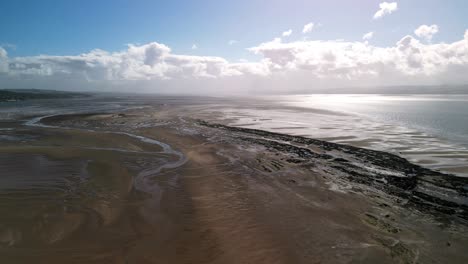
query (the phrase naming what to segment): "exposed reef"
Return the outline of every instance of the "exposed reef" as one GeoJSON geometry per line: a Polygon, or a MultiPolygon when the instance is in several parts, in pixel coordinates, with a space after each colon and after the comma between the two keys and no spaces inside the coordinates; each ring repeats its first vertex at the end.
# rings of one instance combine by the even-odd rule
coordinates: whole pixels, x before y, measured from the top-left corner
{"type": "Polygon", "coordinates": [[[328,170],[330,174],[353,183],[372,187],[395,197],[398,204],[412,207],[423,212],[431,213],[438,218],[457,217],[468,221],[468,178],[464,178],[431,170],[411,163],[406,159],[390,153],[323,141],[304,137],[287,135],[259,130],[228,126],[210,123],[203,121],[198,121],[198,125],[220,129],[235,133],[234,137],[246,142],[263,146],[270,150],[284,153],[290,156],[287,161],[291,163],[300,164],[314,163],[314,166],[321,166],[328,170]]]}

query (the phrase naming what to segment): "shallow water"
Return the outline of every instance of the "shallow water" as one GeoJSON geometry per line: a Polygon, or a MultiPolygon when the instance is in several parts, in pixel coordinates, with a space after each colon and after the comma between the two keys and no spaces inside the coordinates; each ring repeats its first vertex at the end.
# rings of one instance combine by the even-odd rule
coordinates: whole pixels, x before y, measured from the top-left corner
{"type": "Polygon", "coordinates": [[[230,125],[261,129],[287,134],[303,136],[390,152],[403,156],[416,163],[435,169],[463,176],[468,176],[468,95],[404,95],[400,96],[374,95],[292,95],[290,96],[275,96],[259,98],[258,103],[240,107],[228,107],[221,110],[224,114],[226,119],[231,120],[230,125]]]}
{"type": "Polygon", "coordinates": [[[357,114],[372,118],[385,123],[395,124],[414,129],[458,143],[468,147],[468,95],[403,95],[399,96],[379,95],[310,95],[306,96],[289,96],[284,98],[283,104],[298,106],[307,108],[316,107],[328,109],[334,111],[357,114]]]}

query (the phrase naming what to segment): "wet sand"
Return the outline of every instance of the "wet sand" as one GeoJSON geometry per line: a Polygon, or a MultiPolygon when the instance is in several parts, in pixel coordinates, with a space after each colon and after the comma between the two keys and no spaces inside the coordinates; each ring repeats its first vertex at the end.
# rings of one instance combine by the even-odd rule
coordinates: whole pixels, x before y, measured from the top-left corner
{"type": "Polygon", "coordinates": [[[20,140],[0,140],[0,171],[9,187],[0,189],[0,263],[377,263],[467,263],[468,236],[467,180],[427,170],[390,154],[285,135],[219,125],[204,121],[189,108],[177,106],[158,106],[116,113],[54,116],[37,121],[45,126],[25,126],[20,122],[9,124],[15,131],[1,131],[10,136],[22,136],[20,140]]]}

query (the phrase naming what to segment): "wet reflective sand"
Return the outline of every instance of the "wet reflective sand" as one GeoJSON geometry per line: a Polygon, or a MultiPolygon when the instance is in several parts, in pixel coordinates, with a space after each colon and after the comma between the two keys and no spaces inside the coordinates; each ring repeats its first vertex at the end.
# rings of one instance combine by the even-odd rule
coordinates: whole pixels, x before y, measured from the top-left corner
{"type": "Polygon", "coordinates": [[[2,131],[2,135],[15,138],[0,139],[0,263],[377,263],[466,263],[468,256],[464,249],[468,242],[466,205],[468,201],[461,191],[466,181],[440,182],[437,173],[432,180],[431,172],[403,162],[401,166],[393,161],[399,158],[377,153],[310,143],[300,138],[285,138],[271,134],[208,125],[198,120],[206,114],[193,111],[196,107],[181,99],[168,104],[156,104],[152,107],[86,114],[64,115],[4,122],[2,126],[13,129],[2,131]],[[437,191],[450,192],[452,205],[437,191]],[[400,180],[415,176],[420,182],[400,180]]]}

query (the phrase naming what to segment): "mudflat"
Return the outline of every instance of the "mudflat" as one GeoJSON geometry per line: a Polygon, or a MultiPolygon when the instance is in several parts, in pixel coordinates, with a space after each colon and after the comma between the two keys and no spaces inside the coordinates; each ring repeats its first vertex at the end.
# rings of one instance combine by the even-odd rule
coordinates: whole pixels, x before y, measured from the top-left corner
{"type": "Polygon", "coordinates": [[[392,154],[301,137],[222,125],[181,105],[162,105],[116,112],[48,116],[26,124],[22,121],[10,122],[0,139],[0,263],[377,263],[468,263],[468,225],[468,179],[424,169],[392,154]]]}

